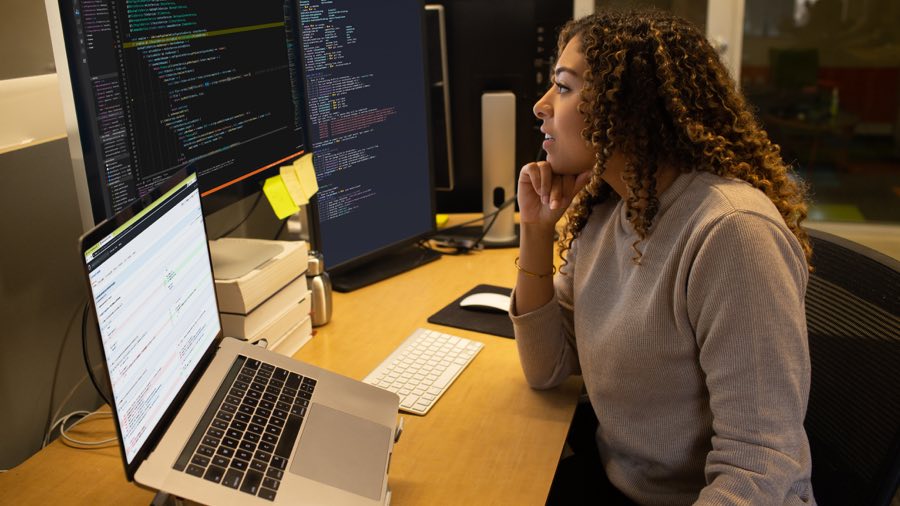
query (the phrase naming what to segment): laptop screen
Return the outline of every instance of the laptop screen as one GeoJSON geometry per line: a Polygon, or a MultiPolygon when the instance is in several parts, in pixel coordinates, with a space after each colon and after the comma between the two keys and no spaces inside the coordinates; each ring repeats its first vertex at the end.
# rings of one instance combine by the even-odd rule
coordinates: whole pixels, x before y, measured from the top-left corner
{"type": "Polygon", "coordinates": [[[109,234],[84,246],[86,266],[112,389],[126,460],[129,466],[221,330],[196,174],[191,174],[109,234]]]}

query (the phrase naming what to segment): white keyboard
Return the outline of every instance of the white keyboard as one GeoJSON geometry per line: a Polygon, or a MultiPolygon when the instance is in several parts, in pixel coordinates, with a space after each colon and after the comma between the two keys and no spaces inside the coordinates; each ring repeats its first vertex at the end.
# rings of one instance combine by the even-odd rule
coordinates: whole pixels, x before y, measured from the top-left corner
{"type": "Polygon", "coordinates": [[[401,400],[400,410],[421,415],[425,415],[462,371],[483,347],[483,343],[419,327],[362,381],[398,394],[401,400]]]}

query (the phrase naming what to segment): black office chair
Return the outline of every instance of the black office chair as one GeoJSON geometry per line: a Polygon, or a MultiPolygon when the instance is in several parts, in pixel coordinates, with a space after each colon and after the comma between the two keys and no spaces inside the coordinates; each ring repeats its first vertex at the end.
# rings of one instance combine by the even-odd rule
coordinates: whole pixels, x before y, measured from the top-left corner
{"type": "Polygon", "coordinates": [[[900,262],[848,240],[810,229],[815,271],[810,278],[806,299],[806,307],[811,363],[811,389],[805,425],[811,446],[813,490],[819,505],[888,505],[896,493],[900,479],[900,315],[900,262]]]}

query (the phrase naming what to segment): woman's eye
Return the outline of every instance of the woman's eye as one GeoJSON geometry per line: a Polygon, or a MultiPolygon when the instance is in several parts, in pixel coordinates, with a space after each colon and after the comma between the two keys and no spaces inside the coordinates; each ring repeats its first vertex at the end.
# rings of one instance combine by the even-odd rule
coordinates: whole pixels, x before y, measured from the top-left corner
{"type": "Polygon", "coordinates": [[[559,83],[554,83],[557,88],[557,89],[560,94],[570,91],[570,90],[571,89],[564,85],[559,83]]]}

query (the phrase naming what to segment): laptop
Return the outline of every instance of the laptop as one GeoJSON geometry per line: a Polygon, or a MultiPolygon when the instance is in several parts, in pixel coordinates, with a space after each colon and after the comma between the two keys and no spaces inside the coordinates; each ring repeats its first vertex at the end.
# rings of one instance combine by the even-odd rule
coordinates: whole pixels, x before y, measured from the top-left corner
{"type": "Polygon", "coordinates": [[[376,505],[389,502],[387,475],[398,419],[399,398],[395,394],[277,354],[261,347],[222,335],[196,173],[183,169],[160,187],[84,235],[79,244],[102,342],[103,356],[112,393],[112,407],[127,479],[199,503],[376,505]]]}

